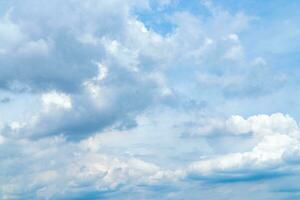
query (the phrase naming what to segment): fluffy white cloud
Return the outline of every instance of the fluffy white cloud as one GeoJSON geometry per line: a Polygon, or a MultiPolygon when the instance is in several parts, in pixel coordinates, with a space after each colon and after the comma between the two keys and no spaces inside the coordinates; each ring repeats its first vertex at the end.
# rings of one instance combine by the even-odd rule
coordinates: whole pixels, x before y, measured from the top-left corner
{"type": "Polygon", "coordinates": [[[255,137],[263,137],[268,135],[281,134],[291,136],[297,138],[300,136],[300,128],[297,122],[291,117],[282,113],[276,113],[269,115],[263,114],[259,115],[255,115],[245,118],[239,115],[234,115],[228,118],[228,119],[212,117],[207,116],[203,116],[195,122],[196,128],[194,132],[195,135],[201,135],[205,136],[216,135],[232,135],[239,136],[248,135],[252,135],[255,137]]]}
{"type": "Polygon", "coordinates": [[[190,165],[189,169],[191,173],[197,173],[205,175],[212,175],[220,173],[240,173],[240,175],[248,175],[249,172],[254,171],[253,174],[255,174],[255,170],[267,170],[279,167],[283,164],[284,160],[283,155],[289,152],[289,148],[292,146],[296,146],[300,149],[300,143],[295,139],[283,134],[275,134],[277,135],[267,136],[263,137],[262,141],[257,144],[250,152],[234,153],[221,156],[217,156],[217,158],[207,159],[200,161],[194,163],[190,165]]]}
{"type": "Polygon", "coordinates": [[[61,93],[55,92],[57,91],[53,91],[42,95],[42,99],[43,105],[47,111],[48,110],[51,109],[52,106],[55,107],[66,109],[71,109],[72,107],[72,103],[71,99],[68,95],[61,93]]]}
{"type": "Polygon", "coordinates": [[[252,133],[256,135],[261,136],[275,134],[281,134],[290,135],[295,137],[299,137],[299,127],[296,121],[291,117],[287,115],[285,115],[281,113],[276,113],[269,116],[270,115],[258,115],[252,116],[246,119],[240,116],[233,116],[229,119],[227,120],[226,124],[227,128],[235,134],[239,134],[252,133]]]}
{"type": "Polygon", "coordinates": [[[284,173],[285,171],[280,168],[284,167],[292,156],[293,155],[295,160],[297,160],[298,153],[300,149],[300,139],[299,141],[300,132],[299,127],[295,120],[289,116],[279,113],[270,115],[260,115],[252,116],[246,119],[240,116],[232,116],[224,123],[226,128],[228,128],[233,134],[240,135],[250,133],[254,135],[251,137],[257,137],[258,143],[254,145],[250,151],[238,152],[222,155],[216,155],[212,158],[207,158],[193,163],[189,166],[187,171],[192,175],[206,177],[204,176],[213,177],[224,176],[229,179],[240,178],[246,178],[249,176],[254,176],[258,173],[268,173],[272,171],[284,173]]]}
{"type": "MultiPolygon", "coordinates": [[[[252,20],[243,13],[230,13],[209,3],[205,3],[207,9],[212,15],[205,20],[188,12],[177,12],[171,13],[165,23],[171,24],[175,28],[166,35],[160,34],[140,20],[135,12],[152,10],[148,1],[123,1],[101,2],[93,0],[84,1],[67,1],[63,3],[56,1],[43,1],[33,3],[36,8],[29,13],[27,7],[31,3],[19,2],[15,3],[12,10],[3,18],[2,23],[8,27],[6,31],[14,32],[11,37],[19,55],[8,54],[0,60],[0,65],[6,66],[0,74],[0,87],[10,91],[44,94],[50,91],[60,91],[72,98],[72,103],[68,103],[69,100],[53,95],[43,96],[45,107],[54,106],[67,108],[67,112],[63,113],[58,111],[45,113],[26,114],[26,118],[35,121],[29,131],[36,132],[28,135],[35,135],[39,132],[47,135],[76,132],[81,132],[82,137],[116,124],[122,124],[121,127],[130,127],[134,126],[135,117],[146,108],[155,104],[180,104],[189,95],[196,92],[187,89],[201,86],[217,87],[221,86],[225,93],[236,94],[248,94],[248,90],[258,91],[256,85],[263,88],[265,84],[242,84],[249,81],[250,74],[245,70],[242,76],[240,72],[240,61],[232,61],[229,71],[236,71],[230,77],[225,66],[220,70],[219,65],[224,62],[223,55],[228,54],[230,58],[236,58],[241,56],[237,49],[243,49],[240,40],[239,35],[252,20]],[[192,80],[187,85],[186,79],[192,80]],[[183,70],[187,75],[181,76],[183,70]],[[74,4],[78,5],[73,9],[74,4]]],[[[248,62],[246,58],[238,58],[244,62],[248,62]]],[[[199,98],[196,94],[189,98],[199,98]]]]}

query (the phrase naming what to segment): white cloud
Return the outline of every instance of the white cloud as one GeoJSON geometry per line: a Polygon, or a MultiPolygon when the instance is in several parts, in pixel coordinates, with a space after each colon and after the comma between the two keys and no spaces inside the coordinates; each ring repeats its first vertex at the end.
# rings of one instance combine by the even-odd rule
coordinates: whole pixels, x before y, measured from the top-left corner
{"type": "Polygon", "coordinates": [[[234,42],[239,42],[239,36],[236,34],[231,34],[227,36],[229,37],[225,38],[234,42]]]}
{"type": "Polygon", "coordinates": [[[266,60],[261,57],[256,57],[252,62],[251,64],[254,66],[266,66],[267,64],[267,62],[265,61],[266,60]]]}
{"type": "MultiPolygon", "coordinates": [[[[274,169],[281,167],[285,161],[283,156],[288,153],[291,146],[296,146],[300,149],[300,142],[289,136],[282,134],[277,134],[273,135],[264,136],[261,142],[258,143],[251,151],[247,152],[235,153],[219,156],[215,158],[210,158],[195,162],[190,165],[188,169],[188,173],[195,173],[204,176],[216,176],[220,173],[240,173],[240,175],[248,175],[249,171],[255,174],[255,171],[264,170],[274,169]]],[[[233,178],[230,175],[229,178],[233,178]]]]}
{"type": "Polygon", "coordinates": [[[246,119],[240,116],[233,116],[225,123],[227,128],[234,134],[238,134],[253,133],[253,137],[258,137],[258,143],[249,151],[232,153],[221,155],[216,155],[212,158],[208,158],[192,163],[188,168],[187,172],[194,175],[207,176],[215,176],[222,175],[222,173],[227,173],[228,178],[235,178],[229,174],[239,174],[239,177],[247,176],[256,173],[256,171],[268,172],[268,170],[276,170],[280,171],[280,168],[285,165],[287,161],[286,157],[296,156],[300,149],[300,142],[299,138],[300,134],[299,128],[295,120],[287,115],[284,115],[280,113],[269,115],[260,115],[252,116],[246,119]]]}
{"type": "Polygon", "coordinates": [[[232,131],[235,134],[253,133],[254,134],[258,136],[261,136],[275,134],[283,134],[290,135],[295,137],[299,137],[299,127],[296,121],[288,115],[285,115],[281,113],[274,113],[276,114],[268,115],[258,115],[252,116],[246,119],[240,116],[233,116],[229,119],[227,120],[226,124],[228,129],[232,131]]]}
{"type": "Polygon", "coordinates": [[[263,114],[259,115],[255,115],[245,118],[239,115],[234,115],[226,119],[219,117],[220,118],[206,116],[202,117],[196,121],[197,126],[197,130],[196,135],[201,135],[205,136],[214,135],[236,135],[234,136],[252,135],[250,136],[261,138],[265,136],[270,135],[282,134],[297,138],[300,138],[300,128],[297,122],[291,117],[287,115],[280,113],[276,113],[269,115],[263,114]]]}
{"type": "Polygon", "coordinates": [[[47,110],[51,109],[53,107],[61,108],[66,109],[71,109],[72,107],[72,103],[71,98],[67,95],[63,93],[60,93],[55,91],[51,91],[51,92],[43,94],[41,98],[42,98],[42,101],[45,108],[47,110]]]}

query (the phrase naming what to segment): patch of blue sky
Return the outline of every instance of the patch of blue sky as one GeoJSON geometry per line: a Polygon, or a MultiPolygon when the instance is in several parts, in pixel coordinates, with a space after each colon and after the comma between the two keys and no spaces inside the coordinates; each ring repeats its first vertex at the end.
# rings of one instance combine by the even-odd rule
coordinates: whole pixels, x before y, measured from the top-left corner
{"type": "Polygon", "coordinates": [[[150,5],[152,9],[146,10],[141,11],[136,13],[139,19],[144,23],[146,27],[155,31],[165,36],[172,33],[176,29],[176,25],[171,21],[171,16],[177,13],[183,12],[187,12],[199,17],[205,18],[211,15],[211,14],[207,9],[200,1],[196,0],[185,1],[183,0],[171,0],[168,4],[164,4],[158,3],[161,1],[153,0],[155,1],[150,1],[150,5]]]}

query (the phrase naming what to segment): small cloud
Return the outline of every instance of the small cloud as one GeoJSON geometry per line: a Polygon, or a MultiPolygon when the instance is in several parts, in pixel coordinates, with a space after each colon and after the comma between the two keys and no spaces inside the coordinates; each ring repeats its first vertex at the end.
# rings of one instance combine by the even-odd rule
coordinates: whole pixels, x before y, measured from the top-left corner
{"type": "Polygon", "coordinates": [[[224,58],[231,60],[238,60],[243,57],[243,49],[241,45],[235,45],[231,47],[225,52],[224,58]]]}
{"type": "Polygon", "coordinates": [[[250,63],[254,66],[263,66],[267,65],[267,62],[265,61],[266,60],[260,57],[257,57],[250,63]]]}
{"type": "Polygon", "coordinates": [[[71,109],[72,107],[72,103],[71,98],[67,95],[63,93],[59,93],[55,91],[52,91],[48,93],[42,95],[42,101],[44,106],[46,110],[48,110],[52,107],[62,108],[67,109],[71,109]]]}

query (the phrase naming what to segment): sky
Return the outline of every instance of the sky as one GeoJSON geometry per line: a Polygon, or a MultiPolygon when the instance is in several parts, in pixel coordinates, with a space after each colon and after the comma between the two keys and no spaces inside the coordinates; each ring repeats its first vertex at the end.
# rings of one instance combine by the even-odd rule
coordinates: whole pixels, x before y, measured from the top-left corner
{"type": "Polygon", "coordinates": [[[130,200],[134,199],[157,200],[203,200],[289,200],[300,199],[300,57],[300,2],[296,0],[109,0],[0,0],[0,200],[29,200],[33,199],[50,200],[99,200],[130,200]]]}

